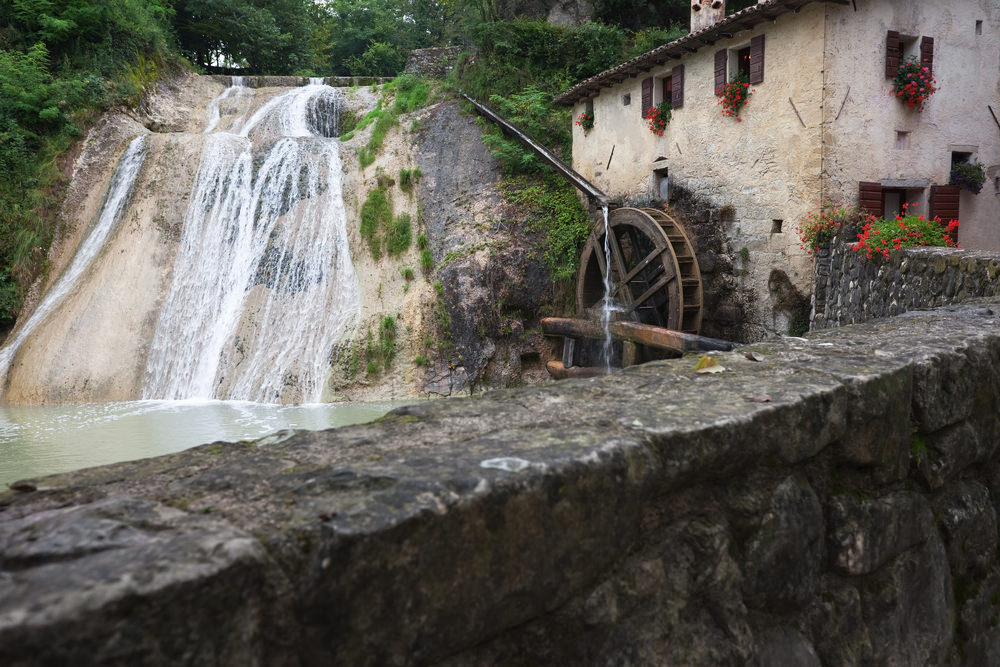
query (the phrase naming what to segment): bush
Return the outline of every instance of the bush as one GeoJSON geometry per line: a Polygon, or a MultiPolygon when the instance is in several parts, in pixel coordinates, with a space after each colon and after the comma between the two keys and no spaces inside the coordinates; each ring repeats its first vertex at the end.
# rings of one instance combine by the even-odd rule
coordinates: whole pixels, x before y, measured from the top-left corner
{"type": "Polygon", "coordinates": [[[554,174],[539,181],[532,181],[524,177],[507,179],[504,184],[505,196],[510,202],[519,206],[533,219],[530,228],[544,233],[545,239],[543,254],[553,280],[559,280],[575,276],[578,266],[581,249],[590,232],[590,224],[585,210],[571,185],[554,174]]]}
{"type": "Polygon", "coordinates": [[[369,192],[368,196],[361,208],[360,214],[361,218],[359,232],[368,244],[372,257],[377,260],[381,255],[381,250],[383,229],[389,228],[392,222],[392,209],[385,190],[381,188],[376,188],[369,192]]]}
{"type": "Polygon", "coordinates": [[[385,232],[385,242],[387,253],[391,256],[396,256],[409,249],[411,242],[411,219],[409,214],[403,213],[392,220],[385,232]]]}
{"type": "Polygon", "coordinates": [[[809,213],[805,222],[795,228],[802,243],[801,248],[811,255],[818,251],[830,241],[842,229],[850,233],[865,224],[874,220],[874,216],[839,204],[823,204],[819,214],[809,213]]]}
{"type": "Polygon", "coordinates": [[[921,216],[907,213],[908,204],[904,204],[902,213],[889,220],[880,218],[871,220],[863,226],[856,243],[850,246],[851,250],[870,258],[878,254],[888,258],[891,251],[906,247],[927,246],[935,246],[958,247],[957,238],[959,222],[955,220],[944,222],[936,217],[930,221],[921,216]]]}
{"type": "Polygon", "coordinates": [[[406,192],[411,192],[415,184],[423,175],[419,167],[411,170],[409,169],[402,169],[399,173],[399,185],[402,190],[406,192]]]}
{"type": "Polygon", "coordinates": [[[982,164],[976,163],[961,162],[953,165],[950,173],[949,184],[958,186],[974,194],[980,194],[986,177],[984,169],[982,164]]]}

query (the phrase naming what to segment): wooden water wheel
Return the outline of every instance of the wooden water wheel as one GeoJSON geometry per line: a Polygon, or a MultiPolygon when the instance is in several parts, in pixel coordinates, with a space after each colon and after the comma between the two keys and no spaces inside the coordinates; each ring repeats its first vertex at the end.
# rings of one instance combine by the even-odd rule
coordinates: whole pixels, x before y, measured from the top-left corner
{"type": "MultiPolygon", "coordinates": [[[[672,215],[656,209],[618,208],[609,213],[612,301],[622,311],[615,313],[614,319],[636,322],[690,334],[698,334],[701,326],[703,301],[701,276],[693,247],[681,225],[672,215]]],[[[604,279],[607,269],[605,259],[605,230],[603,224],[598,223],[587,242],[581,257],[577,286],[577,302],[580,316],[604,300],[604,279]]]]}

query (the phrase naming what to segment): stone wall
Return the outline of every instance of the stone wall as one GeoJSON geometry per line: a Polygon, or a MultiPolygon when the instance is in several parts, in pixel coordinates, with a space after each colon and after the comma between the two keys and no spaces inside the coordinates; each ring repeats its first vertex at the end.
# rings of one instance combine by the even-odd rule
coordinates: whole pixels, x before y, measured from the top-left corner
{"type": "Polygon", "coordinates": [[[215,443],[181,453],[18,483],[0,497],[0,664],[10,667],[44,664],[137,665],[332,665],[991,664],[1000,650],[1000,566],[997,562],[997,507],[1000,502],[1000,301],[922,312],[745,347],[716,355],[718,373],[696,373],[694,357],[635,366],[613,376],[494,392],[477,399],[447,399],[401,408],[375,423],[322,432],[283,432],[254,442],[215,443]]]}
{"type": "Polygon", "coordinates": [[[823,248],[817,253],[815,281],[810,326],[815,330],[897,315],[914,309],[929,308],[966,301],[971,298],[1000,296],[1000,253],[935,247],[911,248],[893,252],[889,258],[868,259],[850,250],[842,239],[835,239],[829,248],[823,248]]]}
{"type": "Polygon", "coordinates": [[[464,49],[462,46],[450,46],[411,50],[404,69],[406,73],[422,77],[443,79],[451,72],[464,49]]]}

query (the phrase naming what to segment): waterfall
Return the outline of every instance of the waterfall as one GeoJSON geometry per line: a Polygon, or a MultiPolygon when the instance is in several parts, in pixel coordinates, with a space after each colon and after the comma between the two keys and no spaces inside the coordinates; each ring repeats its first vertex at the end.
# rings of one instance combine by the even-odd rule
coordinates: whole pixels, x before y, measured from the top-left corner
{"type": "Polygon", "coordinates": [[[63,300],[93,261],[116,226],[129,200],[135,183],[148,151],[146,135],[139,135],[131,141],[116,167],[92,229],[78,249],[68,267],[47,293],[11,342],[0,351],[0,377],[6,375],[14,355],[23,342],[63,300]]]}
{"type": "Polygon", "coordinates": [[[236,81],[214,101],[208,115],[205,142],[184,221],[171,285],[164,300],[147,361],[143,398],[164,399],[209,398],[273,402],[320,402],[333,346],[354,321],[360,308],[360,289],[350,258],[341,188],[342,173],[335,119],[341,93],[319,81],[275,96],[254,112],[244,124],[239,118],[226,130],[220,129],[219,103],[240,87],[236,81]]]}
{"type": "Polygon", "coordinates": [[[613,309],[611,293],[612,289],[611,270],[612,264],[611,260],[610,239],[611,232],[609,224],[609,209],[608,204],[602,205],[604,228],[604,249],[605,261],[604,284],[604,295],[601,308],[601,320],[604,336],[602,350],[606,374],[610,374],[611,370],[612,342],[610,327],[611,314],[613,309]]]}

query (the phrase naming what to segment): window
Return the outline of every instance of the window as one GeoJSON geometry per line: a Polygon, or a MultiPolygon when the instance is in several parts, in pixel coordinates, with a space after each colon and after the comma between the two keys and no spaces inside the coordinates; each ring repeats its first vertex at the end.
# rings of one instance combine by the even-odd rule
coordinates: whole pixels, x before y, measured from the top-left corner
{"type": "Polygon", "coordinates": [[[782,219],[773,219],[772,221],[771,234],[778,234],[782,233],[783,221],[782,219]]]}
{"type": "Polygon", "coordinates": [[[730,49],[718,51],[715,55],[714,71],[715,77],[715,91],[719,91],[731,77],[737,74],[745,75],[751,84],[761,83],[764,79],[764,50],[765,40],[764,35],[759,35],[752,38],[748,44],[744,44],[730,49]]]}
{"type": "Polygon", "coordinates": [[[621,96],[621,102],[623,106],[629,106],[631,103],[631,97],[630,93],[627,93],[621,96]]]}
{"type": "Polygon", "coordinates": [[[983,21],[981,20],[976,20],[975,25],[975,35],[980,36],[978,35],[982,35],[982,29],[983,21]]]}
{"type": "Polygon", "coordinates": [[[895,148],[898,150],[905,150],[909,148],[909,138],[910,132],[906,131],[896,131],[896,143],[895,148]]]}
{"type": "Polygon", "coordinates": [[[586,102],[585,109],[586,113],[593,117],[594,113],[594,100],[589,98],[586,102]]]}
{"type": "Polygon", "coordinates": [[[919,38],[915,36],[906,35],[891,30],[887,32],[886,47],[885,74],[887,78],[894,78],[898,72],[899,66],[908,59],[913,58],[917,59],[933,71],[933,59],[934,41],[932,37],[923,36],[919,38]]]}
{"type": "Polygon", "coordinates": [[[740,74],[745,75],[749,78],[750,70],[750,54],[751,50],[749,46],[739,49],[736,53],[736,71],[740,74]]]}

